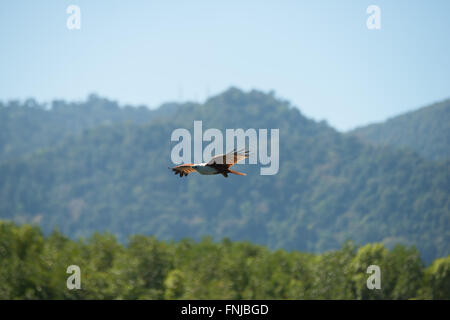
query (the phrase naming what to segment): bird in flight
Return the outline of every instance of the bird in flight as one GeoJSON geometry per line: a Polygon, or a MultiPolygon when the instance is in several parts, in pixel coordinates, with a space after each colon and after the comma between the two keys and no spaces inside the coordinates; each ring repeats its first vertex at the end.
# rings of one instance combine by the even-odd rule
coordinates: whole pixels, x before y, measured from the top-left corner
{"type": "Polygon", "coordinates": [[[236,163],[249,157],[249,151],[238,151],[234,150],[226,154],[222,154],[214,157],[207,163],[195,164],[187,164],[179,165],[168,169],[174,170],[175,175],[179,174],[180,178],[189,174],[195,171],[203,175],[210,175],[221,174],[225,177],[228,177],[228,173],[245,176],[245,173],[238,172],[230,169],[236,163]]]}

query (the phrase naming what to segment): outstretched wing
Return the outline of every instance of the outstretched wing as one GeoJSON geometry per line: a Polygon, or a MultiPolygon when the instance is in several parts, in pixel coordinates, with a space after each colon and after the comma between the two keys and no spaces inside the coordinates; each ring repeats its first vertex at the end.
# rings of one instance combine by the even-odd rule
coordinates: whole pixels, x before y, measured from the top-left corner
{"type": "Polygon", "coordinates": [[[238,162],[245,159],[249,157],[249,152],[247,149],[246,151],[242,150],[238,151],[234,150],[233,151],[226,154],[219,155],[212,158],[207,164],[207,165],[211,165],[215,163],[218,164],[227,164],[229,168],[238,162]]]}
{"type": "Polygon", "coordinates": [[[193,164],[182,164],[184,165],[179,165],[172,168],[168,168],[175,172],[174,173],[175,175],[179,174],[181,176],[179,177],[187,176],[189,173],[197,171],[193,168],[192,169],[193,164]]]}

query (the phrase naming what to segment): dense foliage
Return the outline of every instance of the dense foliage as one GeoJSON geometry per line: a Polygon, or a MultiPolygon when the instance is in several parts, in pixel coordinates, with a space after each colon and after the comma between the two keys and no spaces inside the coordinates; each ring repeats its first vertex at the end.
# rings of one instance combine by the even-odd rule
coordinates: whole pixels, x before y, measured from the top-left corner
{"type": "MultiPolygon", "coordinates": [[[[3,161],[0,165],[0,218],[23,222],[38,222],[46,233],[57,227],[70,237],[87,237],[96,231],[113,233],[123,242],[132,234],[154,235],[159,240],[177,240],[188,237],[197,240],[208,234],[217,240],[227,237],[233,240],[248,240],[271,248],[315,252],[337,249],[349,238],[359,245],[381,241],[390,249],[396,244],[416,245],[426,263],[450,253],[450,198],[449,162],[432,163],[411,152],[367,145],[355,137],[342,134],[327,125],[309,120],[287,102],[258,91],[244,92],[233,88],[201,104],[170,105],[157,115],[149,111],[148,122],[118,121],[111,125],[88,128],[60,139],[44,148],[32,148],[20,157],[3,161]],[[247,165],[238,169],[249,174],[245,177],[201,176],[195,173],[181,180],[169,172],[172,130],[180,127],[192,130],[194,120],[203,120],[203,128],[280,128],[280,171],[274,176],[259,176],[259,166],[247,165]]],[[[99,99],[90,99],[78,107],[94,112],[99,99]]],[[[60,103],[60,109],[70,108],[71,104],[60,103]]],[[[27,140],[15,135],[17,141],[27,140]]],[[[53,109],[42,112],[54,113],[53,109]]],[[[64,118],[69,124],[71,117],[64,118]]]]}
{"type": "Polygon", "coordinates": [[[450,99],[416,110],[409,112],[390,119],[382,123],[369,125],[364,127],[358,128],[350,132],[364,140],[379,145],[391,145],[403,148],[408,148],[429,159],[440,160],[446,160],[450,159],[450,99]]]}
{"type": "Polygon", "coordinates": [[[169,103],[162,106],[157,110],[151,110],[143,106],[137,107],[126,106],[121,108],[116,102],[101,98],[92,93],[85,102],[69,103],[59,100],[53,101],[50,106],[40,104],[31,98],[22,103],[13,100],[6,104],[0,103],[0,161],[15,158],[42,148],[50,146],[61,141],[66,137],[80,133],[84,130],[98,126],[106,126],[118,123],[145,123],[155,116],[169,114],[176,108],[177,104],[169,103]]]}
{"type": "Polygon", "coordinates": [[[161,242],[152,237],[137,235],[130,238],[125,247],[109,234],[95,234],[87,240],[72,241],[55,231],[45,238],[38,228],[27,225],[18,226],[0,221],[0,299],[412,299],[450,299],[450,256],[436,260],[426,269],[416,249],[399,245],[390,251],[380,243],[369,244],[358,248],[348,241],[341,249],[317,255],[283,250],[271,251],[264,247],[244,242],[232,242],[226,239],[216,243],[207,237],[201,241],[183,240],[176,242],[161,242]],[[69,265],[78,265],[81,271],[81,289],[69,290],[66,285],[69,276],[66,272],[69,265]],[[368,290],[366,283],[370,275],[366,272],[369,265],[379,265],[381,273],[381,289],[368,290]]]}

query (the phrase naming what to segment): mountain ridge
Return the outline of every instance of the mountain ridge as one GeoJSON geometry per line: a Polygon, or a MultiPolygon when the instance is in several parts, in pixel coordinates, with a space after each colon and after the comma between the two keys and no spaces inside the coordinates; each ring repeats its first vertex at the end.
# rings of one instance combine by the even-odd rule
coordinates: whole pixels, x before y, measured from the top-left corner
{"type": "Polygon", "coordinates": [[[400,148],[407,148],[416,152],[427,159],[434,160],[443,160],[450,159],[450,98],[390,118],[382,122],[359,127],[347,133],[356,136],[366,142],[372,143],[376,145],[391,145],[400,148]]]}
{"type": "Polygon", "coordinates": [[[378,241],[391,245],[400,243],[417,245],[426,260],[449,254],[450,233],[448,190],[448,163],[429,162],[411,152],[388,147],[378,147],[365,144],[356,137],[342,134],[326,124],[313,121],[287,102],[258,91],[243,92],[235,87],[201,104],[186,104],[178,107],[174,113],[163,115],[141,124],[125,123],[89,129],[76,136],[67,137],[58,145],[0,165],[0,217],[25,222],[36,220],[47,232],[56,227],[72,237],[87,236],[95,231],[111,231],[123,239],[134,233],[154,234],[161,239],[199,238],[205,235],[236,240],[248,240],[271,247],[318,252],[337,248],[349,238],[361,244],[378,241]],[[173,129],[182,127],[192,131],[193,120],[203,120],[203,128],[280,128],[280,170],[276,176],[259,176],[258,166],[245,166],[241,169],[249,176],[228,178],[191,175],[186,179],[176,179],[167,169],[170,159],[170,134],[173,129]]]}

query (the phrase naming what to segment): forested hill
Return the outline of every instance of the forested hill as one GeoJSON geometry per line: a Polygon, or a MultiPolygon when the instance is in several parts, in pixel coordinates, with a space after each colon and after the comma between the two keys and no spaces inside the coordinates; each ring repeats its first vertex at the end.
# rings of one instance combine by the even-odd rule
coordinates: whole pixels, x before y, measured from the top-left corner
{"type": "Polygon", "coordinates": [[[403,148],[408,148],[415,151],[419,154],[428,159],[439,160],[446,160],[450,159],[450,98],[441,102],[406,113],[390,119],[382,123],[373,124],[353,130],[349,133],[355,135],[366,141],[379,145],[391,145],[403,148]]]}
{"type": "Polygon", "coordinates": [[[23,103],[12,101],[4,104],[0,103],[0,162],[20,156],[55,144],[61,141],[66,137],[76,134],[80,134],[83,130],[101,126],[106,126],[121,123],[133,123],[137,124],[148,122],[153,117],[172,113],[179,105],[175,103],[170,103],[163,105],[157,110],[151,110],[144,106],[134,107],[128,106],[120,107],[116,102],[91,94],[86,101],[69,103],[59,100],[54,101],[49,105],[41,104],[30,98],[23,103]]]}
{"type": "MultiPolygon", "coordinates": [[[[396,150],[390,147],[377,147],[366,144],[355,137],[342,134],[323,123],[317,123],[303,116],[298,109],[272,95],[256,91],[245,92],[232,88],[202,104],[189,104],[166,107],[168,112],[151,116],[147,122],[121,122],[113,125],[92,127],[79,133],[61,138],[58,144],[4,162],[0,166],[0,218],[39,223],[47,232],[56,227],[72,237],[86,236],[95,231],[110,231],[123,240],[129,235],[138,233],[154,235],[159,239],[199,238],[209,234],[217,239],[248,240],[274,248],[295,249],[311,252],[339,248],[348,238],[359,244],[382,241],[389,246],[399,243],[416,245],[427,262],[450,253],[450,184],[448,163],[429,162],[412,152],[396,150]],[[203,120],[203,128],[280,128],[280,170],[276,176],[261,176],[257,165],[248,165],[238,168],[249,175],[231,177],[190,175],[182,180],[169,172],[172,129],[183,127],[192,131],[194,120],[203,120]]],[[[90,109],[89,99],[82,107],[90,109]]]]}

